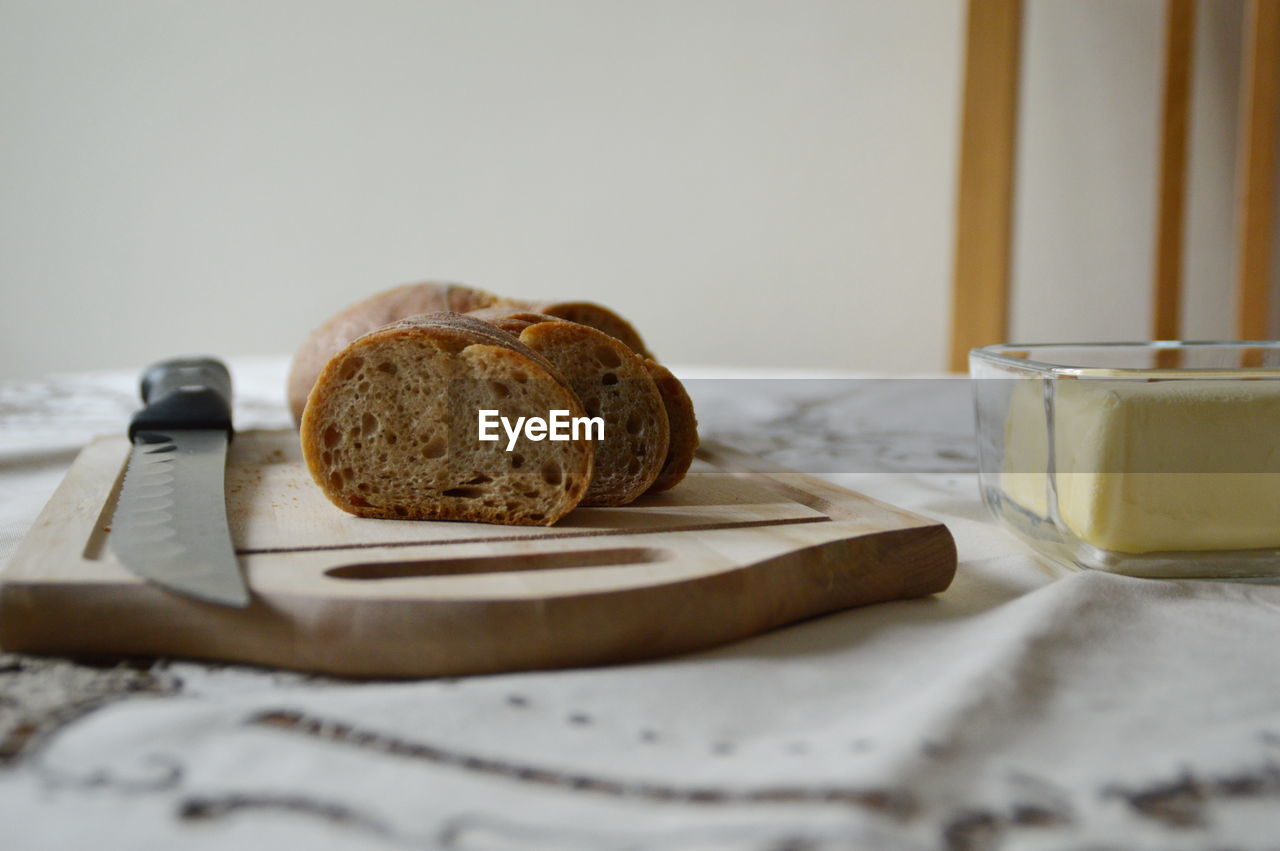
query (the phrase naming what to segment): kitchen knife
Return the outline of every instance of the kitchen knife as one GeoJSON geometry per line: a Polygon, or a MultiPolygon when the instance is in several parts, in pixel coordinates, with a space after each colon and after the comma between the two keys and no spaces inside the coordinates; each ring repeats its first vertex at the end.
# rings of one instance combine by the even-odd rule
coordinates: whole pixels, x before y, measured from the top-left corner
{"type": "Polygon", "coordinates": [[[206,357],[167,360],[147,368],[140,385],[144,406],[131,419],[128,436],[133,444],[108,538],[113,554],[134,573],[167,589],[209,602],[245,608],[251,600],[232,546],[226,512],[224,475],[228,443],[232,435],[230,374],[221,362],[206,357]]]}

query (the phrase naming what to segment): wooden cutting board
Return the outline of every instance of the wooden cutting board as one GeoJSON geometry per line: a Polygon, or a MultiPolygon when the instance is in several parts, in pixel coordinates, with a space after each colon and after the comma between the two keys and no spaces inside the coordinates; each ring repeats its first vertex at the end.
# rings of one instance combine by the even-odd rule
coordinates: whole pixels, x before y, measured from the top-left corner
{"type": "Polygon", "coordinates": [[[948,587],[957,565],[954,542],[946,526],[805,475],[762,468],[746,456],[715,445],[703,447],[688,478],[676,488],[620,508],[578,508],[552,528],[355,518],[330,505],[309,477],[294,432],[240,432],[230,447],[226,477],[231,532],[255,600],[242,611],[181,597],[138,579],[117,562],[105,544],[129,446],[123,437],[99,439],[82,452],[0,578],[0,646],[9,651],[178,656],[253,663],[352,676],[409,677],[594,665],[662,656],[725,643],[801,619],[854,606],[936,593],[948,587]]]}

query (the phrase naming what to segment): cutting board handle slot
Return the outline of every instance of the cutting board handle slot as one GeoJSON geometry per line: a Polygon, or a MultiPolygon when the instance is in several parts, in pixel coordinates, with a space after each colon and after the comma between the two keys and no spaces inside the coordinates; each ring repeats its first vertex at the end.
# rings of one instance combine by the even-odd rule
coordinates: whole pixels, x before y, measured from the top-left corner
{"type": "Polygon", "coordinates": [[[513,553],[463,558],[432,559],[362,563],[341,565],[327,569],[325,575],[333,578],[347,580],[374,580],[554,569],[601,567],[651,563],[668,560],[675,556],[669,549],[650,547],[624,547],[599,550],[587,550],[546,553],[513,553]]]}

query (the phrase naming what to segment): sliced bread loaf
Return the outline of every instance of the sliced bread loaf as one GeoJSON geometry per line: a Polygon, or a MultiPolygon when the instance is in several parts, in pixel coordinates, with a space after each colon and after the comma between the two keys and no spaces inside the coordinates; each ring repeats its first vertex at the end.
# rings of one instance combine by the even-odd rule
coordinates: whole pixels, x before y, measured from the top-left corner
{"type": "Polygon", "coordinates": [[[482,290],[455,284],[423,282],[400,286],[376,294],[344,309],[330,318],[312,332],[297,351],[292,363],[287,383],[288,402],[295,422],[299,422],[310,391],[327,362],[349,343],[361,335],[397,320],[419,314],[446,311],[461,313],[502,302],[499,297],[482,290]]]}
{"type": "Polygon", "coordinates": [[[669,448],[660,473],[650,488],[650,493],[668,490],[683,480],[690,466],[699,443],[696,417],[692,401],[682,383],[664,366],[651,359],[645,359],[645,365],[655,382],[665,406],[669,428],[669,448]]]}
{"type": "Polygon", "coordinates": [[[583,500],[583,505],[612,506],[627,504],[648,490],[660,474],[668,454],[669,434],[666,409],[657,386],[642,358],[619,340],[597,329],[553,317],[515,309],[494,307],[476,311],[470,314],[514,335],[531,350],[545,357],[564,377],[577,394],[588,416],[604,418],[604,436],[595,446],[595,466],[592,481],[583,500]]]}
{"type": "Polygon", "coordinates": [[[497,328],[473,318],[447,313],[411,317],[360,336],[328,361],[311,390],[301,421],[301,445],[311,474],[330,500],[349,513],[367,517],[474,521],[549,526],[579,503],[591,483],[595,445],[587,441],[520,440],[513,451],[506,451],[506,441],[486,442],[478,440],[477,411],[496,408],[505,416],[547,416],[550,410],[567,410],[573,418],[585,415],[577,396],[547,360],[497,328]]]}

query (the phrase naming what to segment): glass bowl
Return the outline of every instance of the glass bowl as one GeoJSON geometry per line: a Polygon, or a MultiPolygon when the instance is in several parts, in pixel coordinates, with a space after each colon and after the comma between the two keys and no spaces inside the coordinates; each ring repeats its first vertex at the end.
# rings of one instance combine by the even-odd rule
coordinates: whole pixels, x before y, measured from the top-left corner
{"type": "Polygon", "coordinates": [[[993,515],[1041,554],[1063,564],[1136,576],[1230,578],[1280,577],[1280,342],[1156,342],[1146,343],[1001,345],[972,350],[969,360],[976,406],[980,483],[983,499],[993,515]]]}

